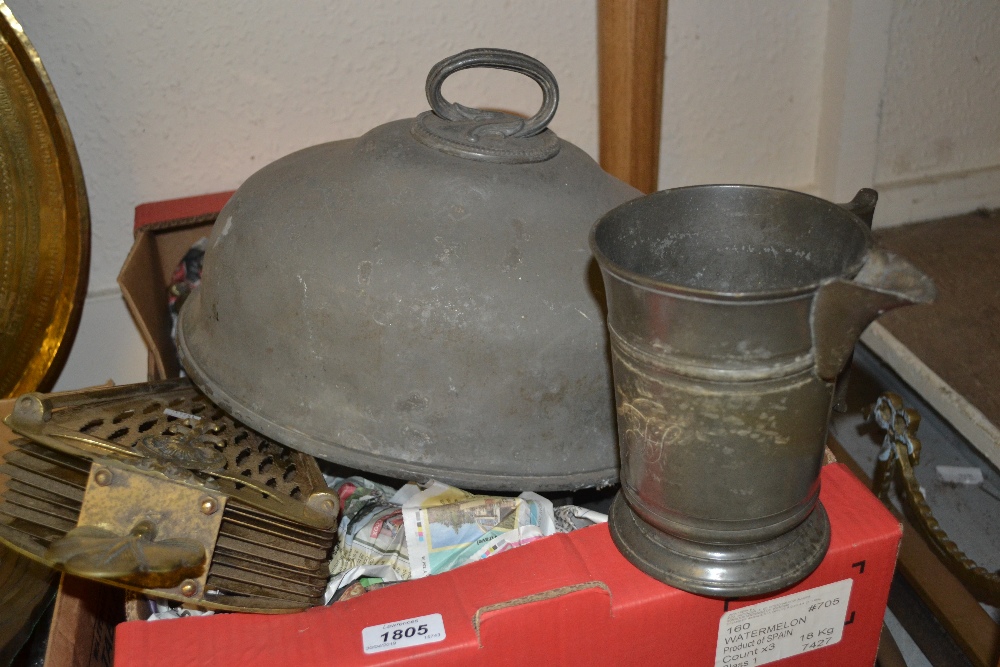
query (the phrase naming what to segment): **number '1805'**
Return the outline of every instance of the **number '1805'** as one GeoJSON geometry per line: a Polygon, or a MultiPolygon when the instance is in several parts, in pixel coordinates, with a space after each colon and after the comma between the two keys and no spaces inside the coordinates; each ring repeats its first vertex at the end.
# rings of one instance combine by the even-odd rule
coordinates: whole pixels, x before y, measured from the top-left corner
{"type": "Polygon", "coordinates": [[[420,636],[428,634],[428,628],[426,624],[421,624],[418,626],[411,626],[404,629],[400,628],[393,631],[391,633],[387,631],[380,636],[383,643],[390,639],[398,641],[404,638],[411,638],[415,636],[420,636]]]}

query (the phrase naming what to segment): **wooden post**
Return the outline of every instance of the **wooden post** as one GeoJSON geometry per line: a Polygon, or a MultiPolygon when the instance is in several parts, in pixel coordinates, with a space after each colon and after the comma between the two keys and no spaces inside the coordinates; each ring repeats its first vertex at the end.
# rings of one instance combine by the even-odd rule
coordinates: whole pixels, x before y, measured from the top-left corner
{"type": "Polygon", "coordinates": [[[598,0],[598,29],[600,124],[600,164],[606,171],[646,193],[657,190],[667,9],[667,0],[598,0]]]}

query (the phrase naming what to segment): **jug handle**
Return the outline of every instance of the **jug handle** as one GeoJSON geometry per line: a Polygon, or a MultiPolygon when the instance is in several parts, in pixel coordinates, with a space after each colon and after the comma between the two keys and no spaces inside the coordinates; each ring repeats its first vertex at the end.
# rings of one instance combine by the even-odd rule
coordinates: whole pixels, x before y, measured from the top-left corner
{"type": "Polygon", "coordinates": [[[859,217],[870,229],[873,224],[873,218],[878,199],[878,193],[874,189],[868,188],[862,188],[851,201],[843,204],[838,204],[839,207],[843,208],[859,217]]]}
{"type": "MultiPolygon", "coordinates": [[[[857,192],[852,201],[837,205],[854,214],[871,229],[873,224],[873,218],[878,199],[878,193],[873,188],[863,188],[857,192]]],[[[842,413],[847,412],[847,394],[851,363],[853,358],[853,348],[845,362],[836,380],[833,403],[833,409],[842,413]]]]}

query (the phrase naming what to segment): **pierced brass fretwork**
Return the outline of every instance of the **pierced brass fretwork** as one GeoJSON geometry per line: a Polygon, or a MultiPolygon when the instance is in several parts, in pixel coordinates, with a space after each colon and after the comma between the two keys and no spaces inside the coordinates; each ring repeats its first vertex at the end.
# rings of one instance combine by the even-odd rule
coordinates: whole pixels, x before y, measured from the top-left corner
{"type": "Polygon", "coordinates": [[[52,395],[28,394],[19,398],[6,422],[15,432],[30,439],[13,442],[14,448],[0,462],[0,472],[10,480],[0,499],[0,541],[28,556],[60,570],[164,598],[216,609],[267,612],[293,611],[322,603],[328,575],[327,566],[335,539],[339,500],[328,488],[314,459],[270,440],[240,424],[209,401],[185,379],[52,395]]]}

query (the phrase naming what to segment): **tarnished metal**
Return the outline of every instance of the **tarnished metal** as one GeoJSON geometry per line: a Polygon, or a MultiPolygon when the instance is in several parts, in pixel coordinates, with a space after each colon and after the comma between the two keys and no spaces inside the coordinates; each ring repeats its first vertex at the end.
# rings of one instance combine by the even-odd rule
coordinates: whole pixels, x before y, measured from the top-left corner
{"type": "Polygon", "coordinates": [[[0,540],[20,552],[56,568],[160,597],[220,609],[274,612],[295,610],[321,603],[340,504],[327,487],[313,458],[272,442],[241,425],[206,400],[186,379],[49,396],[33,394],[19,398],[6,422],[15,431],[37,442],[20,441],[4,459],[0,471],[10,479],[0,505],[0,540]]]}
{"type": "Polygon", "coordinates": [[[891,507],[890,495],[894,478],[902,502],[914,525],[942,561],[979,601],[994,606],[1000,605],[1000,572],[991,572],[968,557],[956,543],[950,539],[933,514],[912,468],[920,462],[921,442],[916,434],[920,423],[920,414],[914,408],[905,408],[901,396],[888,391],[880,396],[872,408],[869,417],[886,432],[873,479],[873,490],[880,499],[891,507]]]}
{"type": "Polygon", "coordinates": [[[411,132],[417,140],[441,152],[477,160],[512,164],[544,161],[555,156],[560,150],[561,141],[547,126],[555,114],[558,102],[558,86],[553,74],[540,62],[523,54],[507,50],[483,48],[462,52],[435,65],[429,73],[425,89],[432,110],[420,114],[412,123],[411,132]],[[542,90],[543,98],[540,110],[530,119],[522,119],[503,112],[478,110],[445,100],[441,92],[443,81],[452,74],[473,67],[485,67],[513,71],[532,78],[542,90]]]}
{"type": "MultiPolygon", "coordinates": [[[[57,574],[43,564],[20,554],[0,544],[0,665],[9,665],[25,643],[43,612],[47,609],[56,593],[59,579],[57,574]]],[[[10,450],[7,435],[0,425],[0,455],[10,450]]],[[[0,414],[6,414],[13,405],[13,400],[0,400],[0,414]]],[[[4,476],[0,474],[0,497],[7,486],[4,476]]]]}
{"type": "MultiPolygon", "coordinates": [[[[176,478],[165,478],[107,459],[94,459],[76,528],[49,545],[45,557],[72,574],[85,577],[114,580],[145,589],[173,589],[190,576],[203,584],[221,522],[221,515],[206,515],[199,509],[205,495],[204,485],[179,483],[176,478]]],[[[212,498],[218,505],[224,505],[227,497],[217,492],[212,498]]]]}
{"type": "Polygon", "coordinates": [[[564,489],[613,483],[617,477],[613,397],[599,278],[586,244],[587,229],[602,213],[640,193],[603,172],[589,156],[545,128],[557,105],[556,81],[542,64],[522,54],[492,48],[463,52],[436,65],[427,80],[431,113],[377,127],[361,137],[312,147],[278,160],[247,179],[221,212],[208,243],[201,286],[183,305],[177,340],[186,371],[211,399],[249,426],[283,443],[322,458],[369,471],[418,480],[432,478],[473,489],[564,489]],[[449,104],[439,93],[446,76],[465,67],[497,67],[527,74],[543,88],[542,109],[531,120],[449,104]]]}
{"type": "Polygon", "coordinates": [[[145,472],[172,478],[199,488],[205,483],[246,504],[287,519],[321,529],[334,527],[339,507],[325,502],[334,499],[313,460],[271,441],[242,426],[200,394],[186,379],[86,391],[66,397],[33,393],[18,397],[13,412],[4,421],[14,432],[73,456],[83,455],[94,458],[119,456],[132,461],[145,472]]]}
{"type": "Polygon", "coordinates": [[[48,608],[56,591],[58,576],[43,564],[5,548],[0,548],[0,664],[7,665],[11,664],[34,627],[41,613],[48,608]]]}
{"type": "Polygon", "coordinates": [[[798,581],[819,564],[829,540],[828,521],[818,501],[819,475],[835,383],[864,327],[882,312],[896,306],[929,301],[934,293],[932,282],[905,261],[873,246],[867,225],[848,209],[801,193],[765,187],[719,185],[668,190],[624,204],[607,215],[593,227],[590,243],[605,276],[622,460],[622,491],[611,512],[611,533],[622,552],[648,574],[681,588],[704,594],[736,597],[773,591],[798,581]]]}
{"type": "Polygon", "coordinates": [[[156,539],[156,524],[149,521],[141,521],[125,534],[90,525],[84,525],[73,529],[67,535],[51,544],[45,555],[47,559],[71,574],[87,578],[112,580],[131,583],[140,588],[172,588],[182,581],[188,572],[195,572],[202,576],[206,570],[206,555],[202,543],[186,538],[156,539]]]}

